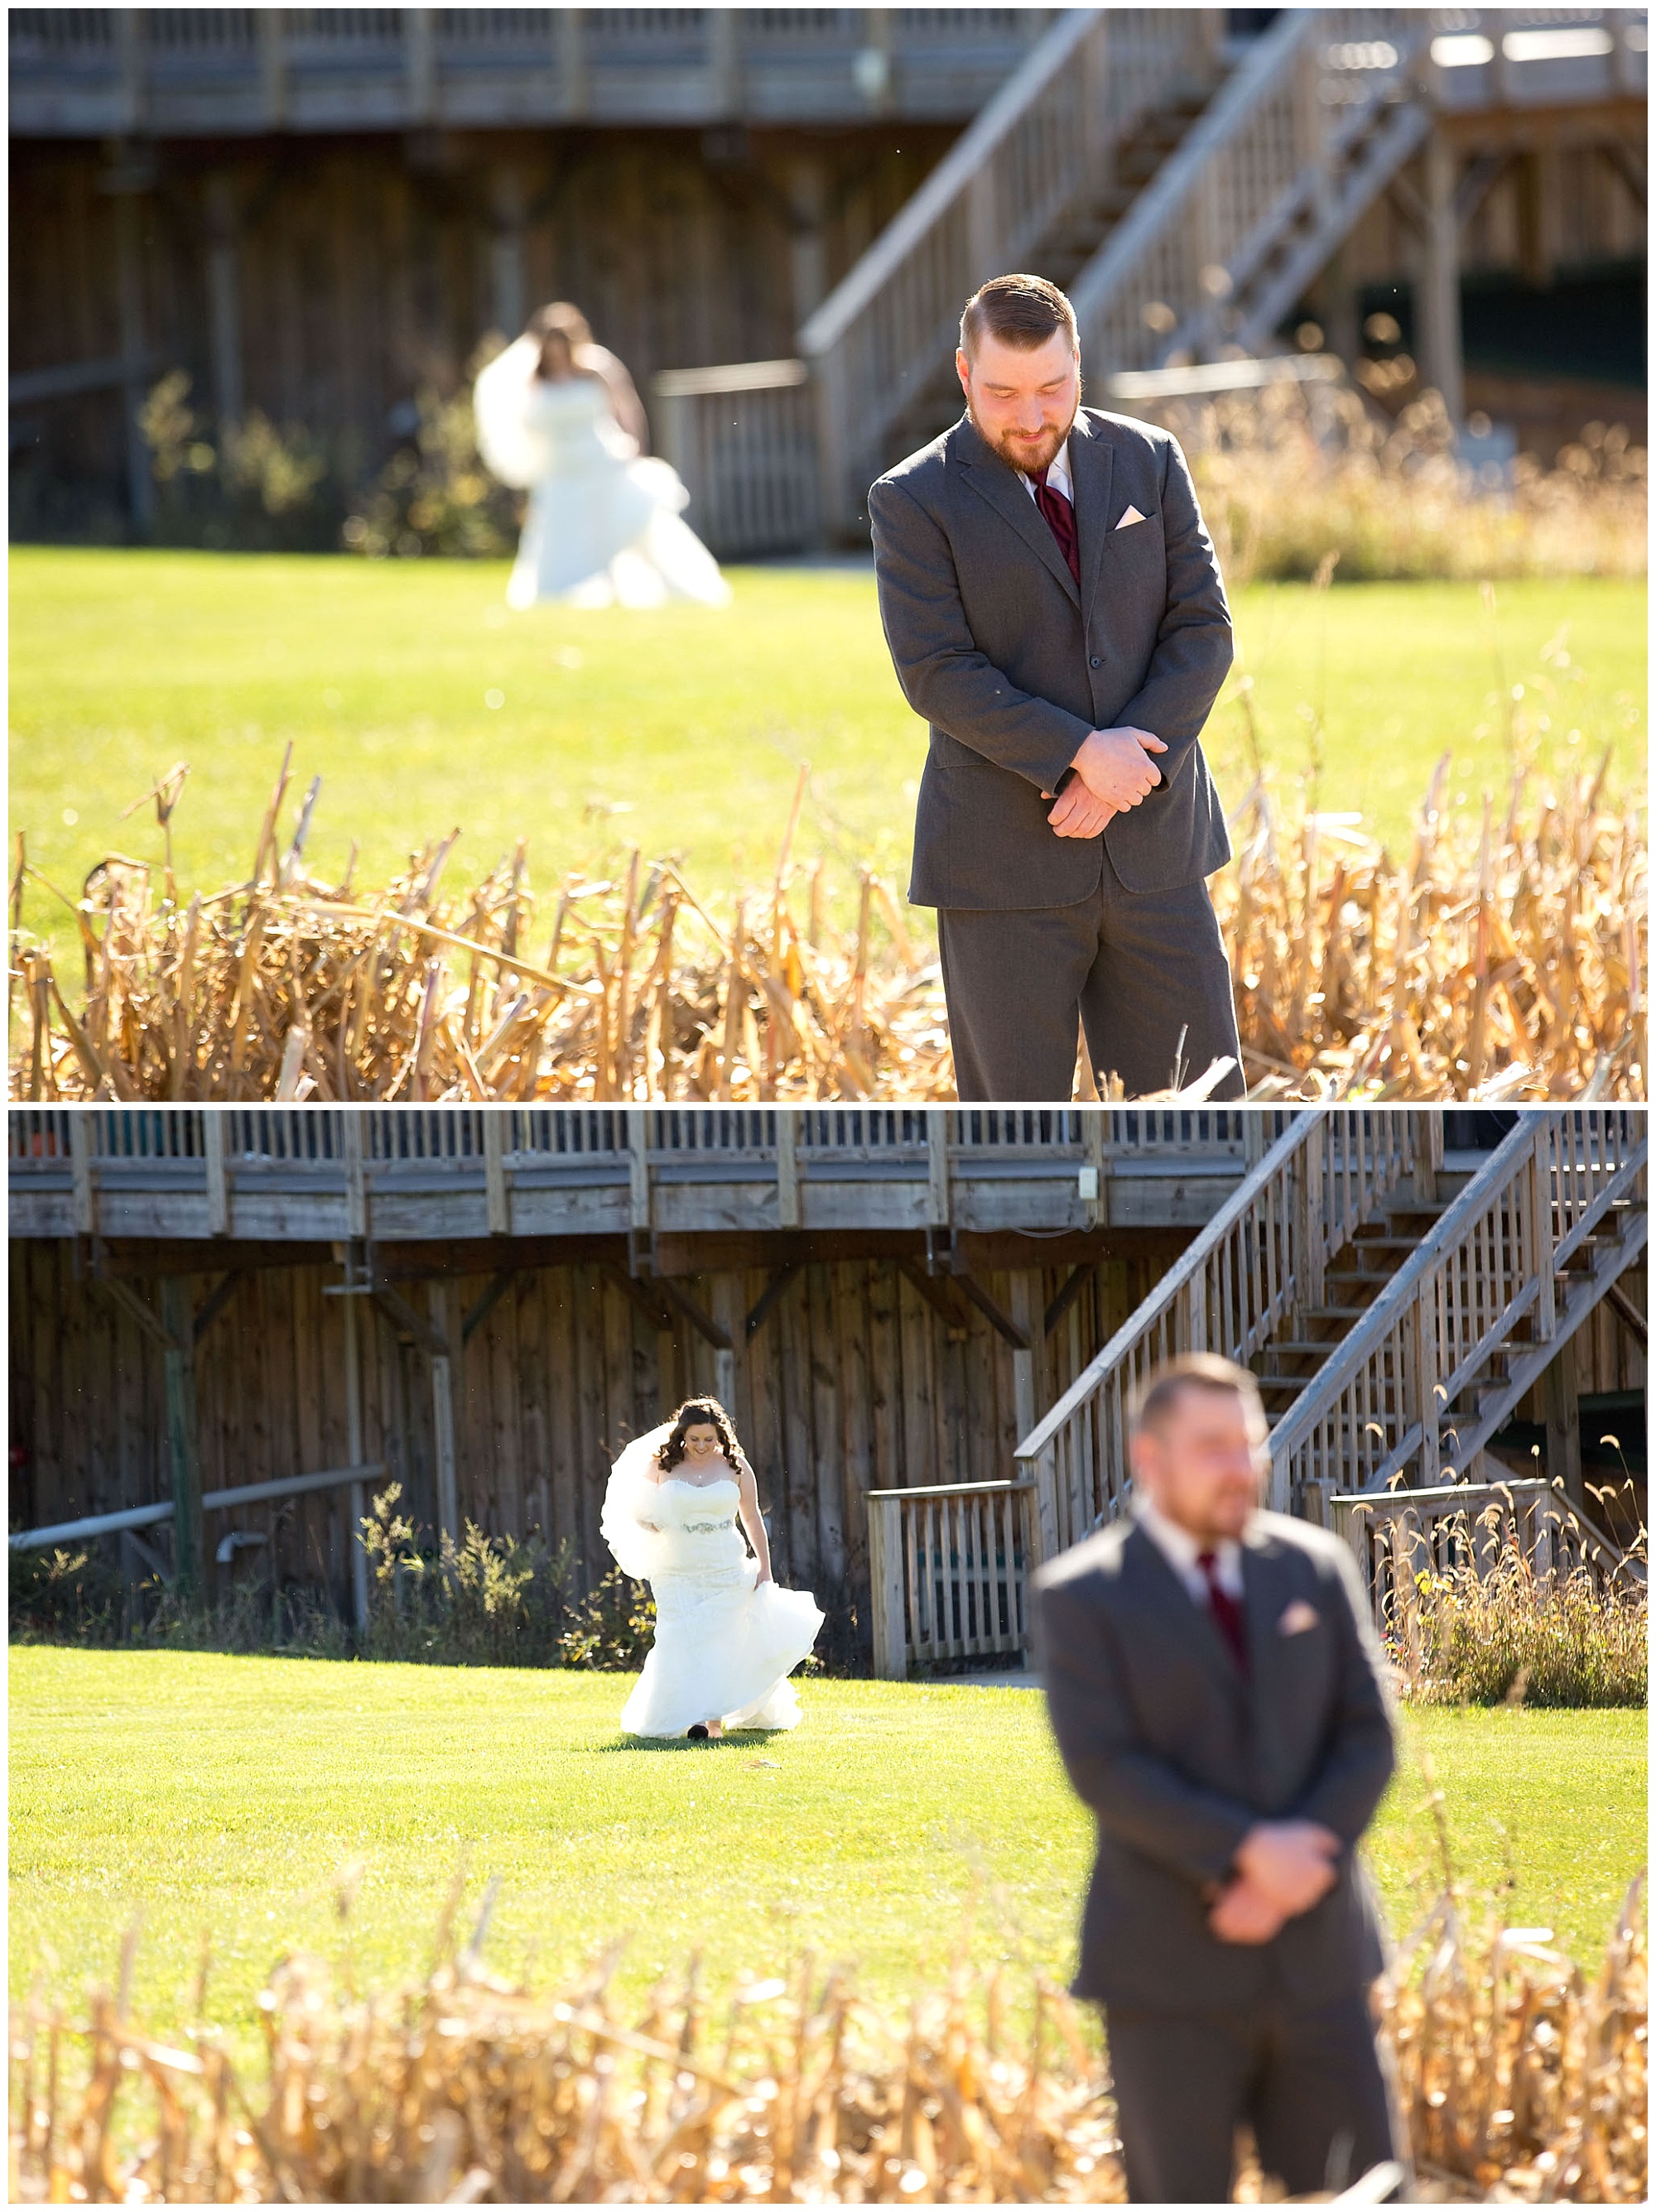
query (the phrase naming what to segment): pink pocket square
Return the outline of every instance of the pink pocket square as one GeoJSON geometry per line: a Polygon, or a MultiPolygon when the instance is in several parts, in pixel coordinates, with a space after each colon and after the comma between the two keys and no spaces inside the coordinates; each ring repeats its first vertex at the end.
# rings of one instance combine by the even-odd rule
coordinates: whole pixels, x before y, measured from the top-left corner
{"type": "Polygon", "coordinates": [[[1130,503],[1114,527],[1118,530],[1143,521],[1147,519],[1134,505],[1130,503]]]}
{"type": "Polygon", "coordinates": [[[1304,1600],[1294,1600],[1285,1608],[1277,1623],[1277,1632],[1283,1637],[1291,1637],[1314,1628],[1319,1624],[1320,1616],[1317,1608],[1304,1600]]]}

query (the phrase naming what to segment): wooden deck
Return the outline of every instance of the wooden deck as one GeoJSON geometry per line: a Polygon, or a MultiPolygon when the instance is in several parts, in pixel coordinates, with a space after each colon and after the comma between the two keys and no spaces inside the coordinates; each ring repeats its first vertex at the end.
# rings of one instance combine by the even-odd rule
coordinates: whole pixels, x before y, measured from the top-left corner
{"type": "Polygon", "coordinates": [[[965,120],[993,94],[1056,11],[991,8],[968,10],[545,9],[259,10],[207,8],[190,10],[13,9],[9,15],[11,134],[91,138],[125,132],[176,137],[582,123],[679,125],[844,125],[874,118],[965,120]]]}
{"type": "Polygon", "coordinates": [[[929,1109],[467,1109],[368,1111],[126,1109],[84,1112],[18,1108],[9,1114],[9,1228],[13,1237],[394,1243],[518,1238],[691,1238],[773,1232],[1079,1233],[1099,1229],[1187,1229],[1204,1224],[1275,1135],[1276,1116],[1212,1110],[1114,1112],[929,1109]]]}

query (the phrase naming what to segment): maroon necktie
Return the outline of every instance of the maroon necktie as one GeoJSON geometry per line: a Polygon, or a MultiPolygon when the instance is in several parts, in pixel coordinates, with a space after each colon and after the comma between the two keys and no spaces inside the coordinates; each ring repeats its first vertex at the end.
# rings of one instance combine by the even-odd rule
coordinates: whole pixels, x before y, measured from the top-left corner
{"type": "Polygon", "coordinates": [[[1249,1670],[1244,1613],[1241,1603],[1220,1584],[1217,1575],[1217,1554],[1212,1551],[1199,1553],[1196,1562],[1208,1591],[1209,1608],[1215,1623],[1231,1650],[1240,1671],[1245,1675],[1249,1670]]]}
{"type": "Polygon", "coordinates": [[[1074,507],[1069,499],[1056,487],[1047,483],[1048,471],[1044,468],[1034,476],[1036,503],[1051,530],[1078,587],[1081,582],[1078,536],[1074,507]]]}

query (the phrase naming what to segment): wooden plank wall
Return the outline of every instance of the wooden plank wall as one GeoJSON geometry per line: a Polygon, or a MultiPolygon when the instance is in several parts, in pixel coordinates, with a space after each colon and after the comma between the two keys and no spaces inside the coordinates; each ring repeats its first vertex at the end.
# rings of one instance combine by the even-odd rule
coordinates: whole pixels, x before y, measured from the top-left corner
{"type": "MultiPolygon", "coordinates": [[[[160,360],[192,374],[192,402],[211,413],[215,402],[208,265],[215,190],[235,210],[244,400],[275,419],[354,441],[368,464],[387,446],[387,415],[425,384],[452,392],[479,340],[502,320],[495,254],[502,204],[521,208],[521,305],[573,298],[644,390],[656,370],[791,355],[797,326],[913,191],[955,135],[947,125],[754,134],[746,139],[670,129],[462,133],[406,143],[400,135],[161,145],[155,185],[140,198],[144,337],[160,360]]],[[[116,357],[120,352],[115,200],[100,184],[109,165],[94,147],[23,141],[12,145],[10,312],[13,372],[116,357]]],[[[125,447],[117,393],[33,404],[24,411],[38,466],[119,484],[125,447]]]]}
{"type": "MultiPolygon", "coordinates": [[[[974,1308],[953,1328],[891,1261],[866,1259],[802,1268],[738,1357],[734,1413],[758,1474],[779,1579],[813,1590],[835,1619],[842,1649],[868,1645],[867,1489],[1006,1476],[1017,1438],[1011,1350],[974,1308]]],[[[665,1418],[686,1395],[715,1388],[715,1352],[689,1328],[661,1334],[608,1270],[575,1266],[519,1273],[467,1345],[455,1386],[460,1511],[494,1534],[540,1530],[572,1542],[588,1584],[608,1570],[597,1522],[608,1465],[625,1441],[665,1418]]],[[[161,1352],[131,1317],[89,1283],[75,1281],[69,1244],[17,1239],[11,1249],[12,1526],[34,1525],[161,1499],[168,1494],[161,1352]]],[[[336,1271],[308,1267],[247,1273],[202,1341],[197,1358],[202,1480],[206,1490],[347,1463],[342,1301],[323,1294],[336,1271]]],[[[435,1518],[429,1360],[365,1302],[360,1305],[366,1451],[403,1480],[405,1509],[424,1522],[435,1518]]],[[[342,1610],[348,1600],[348,1494],[341,1490],[248,1510],[235,1524],[266,1532],[271,1547],[237,1567],[326,1588],[342,1610]]],[[[1036,1405],[1046,1406],[1153,1285],[1160,1267],[1140,1257],[1099,1263],[1037,1358],[1036,1405]]],[[[760,1270],[703,1279],[692,1291],[738,1340],[769,1279],[760,1270]]],[[[483,1277],[452,1286],[453,1307],[464,1313],[488,1286],[483,1277]]],[[[1038,1269],[1041,1303],[1055,1297],[1068,1269],[1038,1269]]],[[[984,1279],[1003,1311],[1011,1304],[1010,1275],[984,1279]]],[[[198,1308],[218,1278],[190,1279],[198,1308]]],[[[230,1524],[210,1516],[210,1543],[230,1524]]],[[[423,1285],[405,1291],[423,1310],[423,1285]]]]}

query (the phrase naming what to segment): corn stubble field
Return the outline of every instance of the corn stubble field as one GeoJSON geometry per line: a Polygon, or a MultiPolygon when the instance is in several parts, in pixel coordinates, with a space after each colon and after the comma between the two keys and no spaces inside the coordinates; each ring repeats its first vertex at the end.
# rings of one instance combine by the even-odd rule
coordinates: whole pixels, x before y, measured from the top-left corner
{"type": "MultiPolygon", "coordinates": [[[[939,970],[931,948],[916,945],[892,887],[864,868],[850,929],[831,923],[824,864],[792,864],[803,775],[772,880],[721,923],[672,862],[634,854],[610,880],[569,876],[548,896],[533,890],[524,845],[474,887],[445,887],[454,838],[428,848],[388,886],[327,885],[307,872],[303,851],[320,788],[313,781],[285,848],[279,831],[290,768],[283,763],[245,883],[183,902],[170,870],[113,858],[94,872],[76,907],[84,972],[67,980],[22,928],[30,871],[21,840],[12,886],[15,1097],[356,1101],[947,1099],[954,1090],[939,970]]],[[[1261,774],[1233,822],[1239,860],[1219,878],[1216,901],[1235,975],[1245,1074],[1255,1097],[1525,1099],[1645,1096],[1641,1015],[1647,943],[1641,816],[1606,805],[1604,766],[1535,799],[1515,775],[1504,814],[1454,815],[1445,805],[1446,760],[1426,798],[1409,858],[1396,861],[1349,817],[1286,805],[1261,774]]],[[[1168,1085],[1200,1094],[1204,1069],[1169,1068],[1168,1085]]],[[[184,786],[177,775],[155,797],[164,829],[184,786]]],[[[1079,1068],[1080,1095],[1114,1087],[1079,1068]]]]}
{"type": "MultiPolygon", "coordinates": [[[[120,1990],[92,1991],[86,2017],[73,2019],[38,1996],[12,2009],[12,2202],[1125,2202],[1107,2071],[1090,2024],[1063,1991],[1038,1980],[1027,2027],[1009,2028],[1003,1983],[965,1968],[901,2016],[860,1998],[849,1977],[795,1957],[713,2005],[689,1978],[656,1988],[642,2018],[624,2020],[608,1992],[613,1955],[556,1997],[537,1996],[490,1973],[481,1959],[492,1894],[467,1941],[456,1928],[457,1879],[423,1978],[374,1993],[313,1956],[283,1960],[259,2000],[266,2043],[264,2081],[243,2081],[209,2030],[169,2044],[146,2034],[124,2000],[137,1930],[127,1940],[120,1990]]],[[[1647,2195],[1647,1959],[1636,1881],[1628,1893],[1598,1973],[1589,1979],[1539,1931],[1480,1919],[1447,1887],[1381,1983],[1383,2022],[1425,2201],[1641,2203],[1647,2195]]],[[[1262,2197],[1257,2168],[1243,2171],[1239,2201],[1262,2197]]]]}

